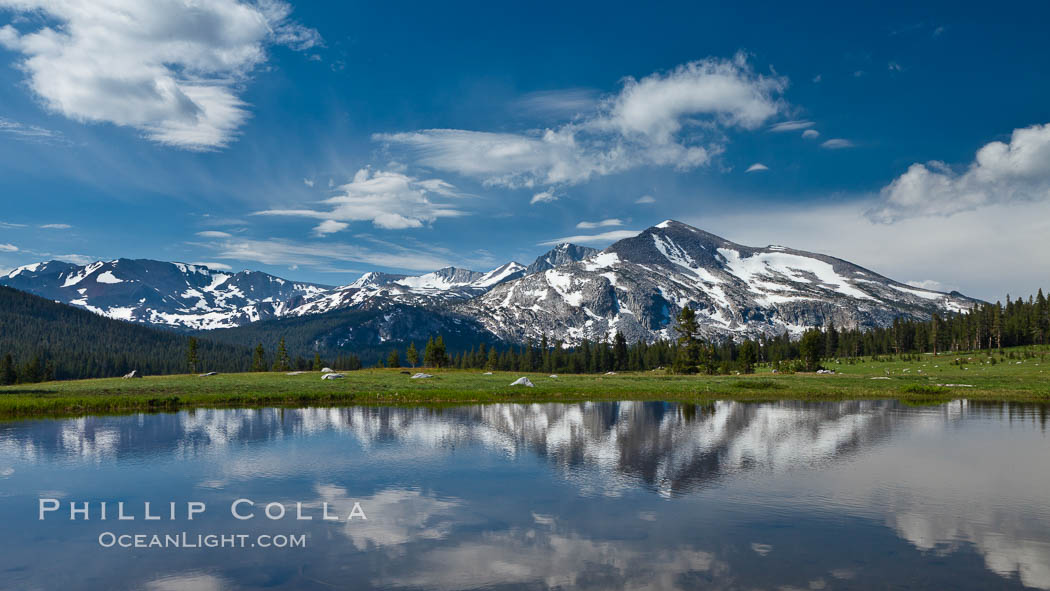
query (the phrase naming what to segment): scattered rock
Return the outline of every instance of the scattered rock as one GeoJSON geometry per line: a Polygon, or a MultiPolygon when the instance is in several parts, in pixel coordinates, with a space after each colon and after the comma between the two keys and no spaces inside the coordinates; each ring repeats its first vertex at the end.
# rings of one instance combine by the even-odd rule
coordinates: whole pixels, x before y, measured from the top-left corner
{"type": "Polygon", "coordinates": [[[132,370],[132,371],[128,373],[123,376],[123,379],[127,379],[142,378],[143,376],[136,371],[138,370],[132,370]]]}
{"type": "Polygon", "coordinates": [[[197,377],[207,377],[211,376],[218,375],[218,372],[209,372],[197,375],[199,376],[197,377]]]}
{"type": "Polygon", "coordinates": [[[330,368],[326,367],[324,368],[322,368],[321,372],[324,373],[332,373],[334,370],[330,368]]]}
{"type": "Polygon", "coordinates": [[[816,373],[819,374],[833,374],[836,373],[832,370],[822,369],[818,369],[816,373]]]}
{"type": "Polygon", "coordinates": [[[403,375],[411,375],[411,372],[407,371],[400,371],[399,373],[403,375]]]}
{"type": "Polygon", "coordinates": [[[969,384],[953,384],[949,383],[947,384],[937,384],[938,386],[945,387],[966,387],[971,388],[976,386],[969,384]]]}
{"type": "Polygon", "coordinates": [[[869,379],[876,380],[889,380],[892,378],[885,376],[876,376],[878,377],[873,377],[869,379]]]}
{"type": "Polygon", "coordinates": [[[526,377],[522,377],[509,384],[512,386],[519,386],[534,387],[534,384],[526,377]]]}
{"type": "Polygon", "coordinates": [[[434,376],[433,375],[425,373],[420,372],[413,375],[412,375],[410,379],[426,379],[431,378],[434,376]]]}
{"type": "Polygon", "coordinates": [[[342,374],[338,373],[327,373],[322,376],[322,380],[340,379],[346,377],[342,374]]]}
{"type": "Polygon", "coordinates": [[[308,372],[302,371],[292,371],[285,374],[290,376],[301,375],[306,373],[308,372]]]}
{"type": "Polygon", "coordinates": [[[493,375],[493,372],[489,371],[490,372],[485,372],[481,375],[493,375]]]}
{"type": "Polygon", "coordinates": [[[553,379],[557,379],[559,377],[555,374],[551,374],[553,375],[548,376],[553,379]]]}
{"type": "Polygon", "coordinates": [[[617,372],[613,371],[608,371],[610,372],[607,372],[603,375],[616,375],[617,372]]]}

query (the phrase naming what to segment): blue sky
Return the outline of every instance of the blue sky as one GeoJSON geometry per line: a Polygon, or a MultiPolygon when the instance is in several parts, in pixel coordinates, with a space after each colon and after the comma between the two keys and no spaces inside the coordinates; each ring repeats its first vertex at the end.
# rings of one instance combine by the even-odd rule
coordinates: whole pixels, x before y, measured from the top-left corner
{"type": "Polygon", "coordinates": [[[219,0],[193,9],[181,1],[0,0],[0,269],[49,258],[77,260],[137,257],[212,263],[330,284],[345,284],[365,270],[423,271],[449,264],[485,270],[512,258],[526,263],[566,236],[596,247],[671,217],[745,244],[777,243],[839,256],[901,280],[989,299],[1050,286],[1050,84],[1046,2],[988,6],[832,3],[804,8],[774,3],[735,7],[689,3],[640,6],[636,3],[296,3],[219,0]]]}

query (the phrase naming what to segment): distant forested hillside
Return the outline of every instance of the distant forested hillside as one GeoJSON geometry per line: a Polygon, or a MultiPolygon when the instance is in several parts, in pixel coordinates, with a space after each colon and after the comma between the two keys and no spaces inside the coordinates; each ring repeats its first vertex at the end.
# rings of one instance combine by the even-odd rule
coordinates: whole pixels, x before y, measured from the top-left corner
{"type": "MultiPolygon", "coordinates": [[[[188,371],[187,354],[190,336],[106,318],[87,311],[13,289],[0,286],[0,364],[17,374],[19,381],[30,382],[46,379],[71,379],[118,376],[136,370],[143,374],[184,373],[188,371]]],[[[246,371],[250,365],[253,353],[247,348],[200,339],[198,351],[200,371],[246,371]]]]}

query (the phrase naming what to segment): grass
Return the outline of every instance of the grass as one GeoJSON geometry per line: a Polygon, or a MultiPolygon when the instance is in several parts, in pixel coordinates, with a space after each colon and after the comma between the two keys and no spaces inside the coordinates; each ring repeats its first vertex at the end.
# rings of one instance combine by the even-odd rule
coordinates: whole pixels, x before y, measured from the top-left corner
{"type": "Polygon", "coordinates": [[[343,380],[322,380],[316,371],[293,376],[277,373],[224,374],[202,378],[194,375],[151,376],[130,381],[117,378],[56,382],[0,387],[0,418],[164,411],[195,407],[329,406],[357,404],[400,405],[603,400],[623,399],[642,400],[694,401],[729,399],[753,401],[792,400],[899,399],[908,403],[924,404],[955,398],[978,400],[1050,403],[1050,348],[1013,349],[1014,358],[995,356],[995,364],[983,353],[924,356],[918,361],[824,362],[836,374],[774,374],[762,367],[752,376],[674,376],[659,372],[626,372],[613,375],[561,375],[556,378],[534,373],[498,372],[485,376],[481,370],[428,370],[434,378],[413,381],[403,370],[379,369],[346,372],[343,380]],[[510,387],[511,381],[526,374],[536,388],[510,387]]]}

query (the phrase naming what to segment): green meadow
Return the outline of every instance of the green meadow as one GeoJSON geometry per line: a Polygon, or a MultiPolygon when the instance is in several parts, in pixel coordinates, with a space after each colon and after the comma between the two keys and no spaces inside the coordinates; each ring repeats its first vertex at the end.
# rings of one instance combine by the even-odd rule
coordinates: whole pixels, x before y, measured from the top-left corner
{"type": "Polygon", "coordinates": [[[626,400],[706,401],[719,398],[753,401],[794,400],[899,399],[907,403],[930,404],[960,398],[989,401],[1050,402],[1050,349],[1043,347],[1006,350],[990,356],[984,352],[913,356],[904,360],[824,360],[824,366],[836,373],[775,373],[767,366],[760,366],[754,375],[669,375],[663,371],[551,376],[537,373],[495,372],[490,376],[479,370],[373,369],[344,372],[345,379],[322,380],[319,371],[293,375],[272,372],[225,374],[203,377],[195,375],[147,376],[138,380],[114,378],[40,383],[0,387],[0,417],[67,416],[84,414],[165,411],[195,407],[228,407],[455,404],[467,403],[626,400]],[[521,376],[529,377],[535,387],[510,387],[510,383],[521,376]],[[417,370],[431,373],[432,379],[410,379],[417,370]]]}

